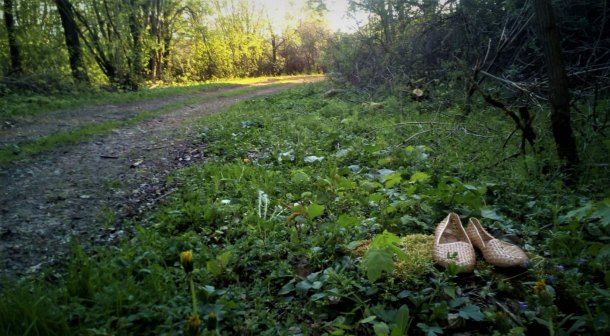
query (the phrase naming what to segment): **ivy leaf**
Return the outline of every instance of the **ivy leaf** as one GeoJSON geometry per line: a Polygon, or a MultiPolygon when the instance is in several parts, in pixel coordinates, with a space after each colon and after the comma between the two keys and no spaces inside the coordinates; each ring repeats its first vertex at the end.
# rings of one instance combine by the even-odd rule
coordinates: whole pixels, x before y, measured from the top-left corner
{"type": "Polygon", "coordinates": [[[371,282],[375,282],[377,280],[381,277],[382,272],[390,273],[394,270],[393,253],[388,249],[369,249],[364,256],[362,261],[362,265],[366,271],[368,280],[371,282]]]}
{"type": "Polygon", "coordinates": [[[470,304],[469,304],[459,310],[458,313],[459,316],[465,319],[470,319],[476,321],[481,321],[483,320],[485,316],[481,312],[478,306],[470,304]]]}

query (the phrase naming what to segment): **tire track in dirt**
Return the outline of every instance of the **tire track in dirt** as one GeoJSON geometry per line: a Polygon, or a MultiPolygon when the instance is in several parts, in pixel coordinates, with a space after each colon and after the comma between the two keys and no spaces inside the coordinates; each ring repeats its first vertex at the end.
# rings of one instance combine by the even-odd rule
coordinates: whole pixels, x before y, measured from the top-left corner
{"type": "Polygon", "coordinates": [[[24,161],[11,163],[0,171],[0,275],[15,276],[36,272],[43,267],[59,265],[67,254],[70,237],[75,236],[86,246],[115,244],[129,235],[131,228],[122,226],[125,218],[139,214],[173,191],[164,187],[166,177],[175,170],[193,163],[205,160],[205,144],[197,140],[197,130],[190,126],[188,121],[206,115],[212,114],[238,102],[274,93],[307,82],[320,81],[322,77],[309,77],[298,82],[269,87],[230,97],[222,97],[180,108],[133,126],[114,130],[111,134],[95,137],[87,142],[42,154],[24,161]]]}

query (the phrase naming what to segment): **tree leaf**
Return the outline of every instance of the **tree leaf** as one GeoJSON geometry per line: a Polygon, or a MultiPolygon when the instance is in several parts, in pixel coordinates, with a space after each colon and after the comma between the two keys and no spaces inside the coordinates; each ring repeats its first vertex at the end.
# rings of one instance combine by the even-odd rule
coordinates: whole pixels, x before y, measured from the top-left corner
{"type": "Polygon", "coordinates": [[[386,230],[381,234],[377,235],[372,241],[370,247],[373,249],[384,249],[393,245],[396,244],[400,243],[400,238],[394,234],[389,232],[386,230]]]}
{"type": "Polygon", "coordinates": [[[390,273],[394,270],[393,253],[388,249],[369,249],[363,258],[361,266],[366,270],[367,277],[370,282],[374,282],[380,278],[383,271],[390,273]]]}

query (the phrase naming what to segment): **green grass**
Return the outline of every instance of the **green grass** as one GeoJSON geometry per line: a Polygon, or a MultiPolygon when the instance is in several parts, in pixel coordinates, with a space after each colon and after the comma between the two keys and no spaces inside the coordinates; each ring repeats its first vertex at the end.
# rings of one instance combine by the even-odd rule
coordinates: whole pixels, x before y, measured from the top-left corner
{"type": "MultiPolygon", "coordinates": [[[[2,289],[0,324],[13,334],[62,334],[68,325],[72,334],[187,335],[187,323],[194,313],[203,321],[197,334],[278,335],[301,333],[308,335],[430,335],[462,332],[489,335],[553,334],[606,334],[610,328],[609,271],[610,201],[603,186],[583,183],[578,190],[567,190],[561,181],[543,173],[558,166],[549,152],[504,161],[519,145],[517,138],[502,148],[503,139],[512,131],[511,121],[500,114],[482,108],[461,125],[453,122],[460,109],[438,111],[434,103],[409,103],[387,98],[381,111],[368,109],[358,103],[359,97],[345,93],[333,99],[322,99],[325,84],[316,84],[237,104],[221,114],[207,116],[198,121],[208,158],[205,164],[181,170],[173,177],[179,188],[142,221],[124,224],[137,226],[137,233],[115,249],[102,249],[88,255],[76,244],[63,279],[25,281],[2,289]],[[425,241],[448,211],[481,218],[483,226],[506,239],[512,238],[529,253],[531,263],[528,269],[497,270],[481,260],[473,273],[456,275],[455,269],[436,269],[421,252],[423,245],[403,246],[408,241],[425,241]],[[178,255],[184,250],[193,250],[194,272],[186,275],[178,255]],[[196,304],[193,310],[188,278],[194,281],[196,304]],[[369,241],[373,252],[353,251],[369,241]],[[37,293],[44,293],[46,310],[38,303],[37,293]],[[398,245],[408,250],[405,257],[396,254],[398,245]],[[404,264],[418,255],[418,266],[404,264]]],[[[538,141],[551,148],[551,135],[541,130],[538,141]]]]}
{"type": "MultiPolygon", "coordinates": [[[[106,134],[115,129],[122,127],[130,126],[155,117],[176,109],[193,104],[199,104],[217,98],[235,96],[260,89],[256,87],[246,87],[231,90],[203,97],[192,97],[176,102],[168,104],[153,110],[141,112],[131,118],[120,121],[114,120],[87,125],[65,132],[60,132],[45,136],[33,141],[22,143],[16,146],[9,146],[4,148],[0,148],[0,165],[5,164],[14,160],[26,158],[48,151],[55,149],[59,146],[66,146],[75,144],[93,136],[106,134]]],[[[282,85],[282,83],[275,83],[265,87],[272,87],[282,85]]]]}

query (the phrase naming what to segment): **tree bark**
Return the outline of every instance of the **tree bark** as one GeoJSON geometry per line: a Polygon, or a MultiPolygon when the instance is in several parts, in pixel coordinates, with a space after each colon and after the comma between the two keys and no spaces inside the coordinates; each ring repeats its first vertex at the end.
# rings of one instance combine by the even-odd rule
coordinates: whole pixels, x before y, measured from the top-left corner
{"type": "Polygon", "coordinates": [[[21,61],[20,50],[16,39],[15,26],[13,14],[13,0],[4,0],[4,19],[8,37],[9,52],[10,58],[10,63],[11,67],[8,74],[17,75],[22,74],[22,66],[21,61]]]}
{"type": "Polygon", "coordinates": [[[82,82],[89,83],[89,78],[86,72],[82,57],[82,48],[81,50],[78,28],[76,24],[74,11],[71,3],[67,0],[54,0],[59,13],[62,25],[64,31],[65,43],[68,50],[70,66],[73,78],[78,82],[82,82]]]}
{"type": "Polygon", "coordinates": [[[536,27],[546,63],[549,80],[549,96],[551,108],[551,119],[553,135],[556,145],[559,158],[563,161],[563,171],[566,175],[569,182],[574,182],[576,175],[576,169],[579,161],[576,144],[573,134],[570,117],[570,102],[568,80],[562,58],[559,32],[556,26],[551,0],[533,0],[536,27]]]}

